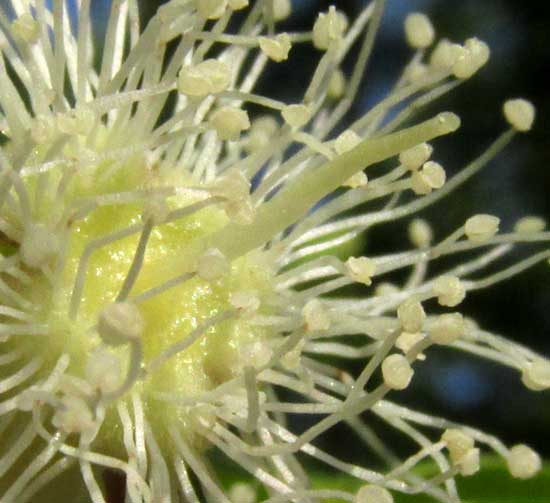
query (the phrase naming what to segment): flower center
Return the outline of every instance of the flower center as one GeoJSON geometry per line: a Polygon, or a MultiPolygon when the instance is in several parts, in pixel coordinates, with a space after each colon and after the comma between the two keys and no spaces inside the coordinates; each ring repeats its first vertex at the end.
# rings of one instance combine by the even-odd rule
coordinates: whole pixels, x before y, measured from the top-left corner
{"type": "MultiPolygon", "coordinates": [[[[250,348],[270,337],[268,330],[254,326],[245,316],[234,315],[235,310],[230,301],[237,292],[253,292],[261,297],[270,287],[270,275],[259,254],[252,253],[233,261],[228,272],[219,277],[208,279],[195,275],[171,286],[159,282],[159,271],[167,257],[173,257],[195,241],[225,226],[228,220],[220,205],[211,204],[189,215],[154,225],[147,240],[142,265],[128,293],[127,301],[136,305],[143,320],[141,373],[123,399],[138,391],[150,421],[174,421],[176,416],[184,434],[193,437],[185,406],[175,405],[177,401],[159,402],[159,395],[168,394],[188,402],[240,374],[250,357],[250,348]],[[163,353],[189,338],[195,332],[199,335],[191,344],[164,357],[163,353]],[[221,320],[201,332],[200,327],[217,317],[221,320]]],[[[145,227],[144,210],[153,200],[149,197],[121,204],[114,197],[114,203],[100,206],[70,225],[66,241],[66,254],[63,267],[50,276],[34,271],[32,284],[20,286],[20,293],[34,305],[37,323],[47,326],[45,337],[20,338],[36,355],[38,343],[46,361],[44,378],[52,369],[62,354],[70,356],[69,374],[86,380],[93,388],[111,380],[114,387],[120,386],[133,363],[130,345],[126,344],[114,347],[104,344],[98,332],[98,320],[104,308],[116,302],[135,259],[145,227]],[[90,367],[92,374],[102,382],[90,382],[90,367]]],[[[151,172],[143,162],[127,164],[106,182],[98,184],[105,172],[103,168],[91,174],[96,180],[92,189],[87,188],[84,177],[65,198],[79,201],[84,197],[97,202],[100,195],[115,194],[121,200],[138,187],[153,194],[160,191],[159,186],[174,184],[173,174],[168,178],[151,172]]],[[[116,407],[108,407],[106,418],[97,440],[111,451],[123,446],[116,407]]],[[[207,197],[199,191],[184,190],[163,200],[169,213],[190,206],[207,197]]]]}

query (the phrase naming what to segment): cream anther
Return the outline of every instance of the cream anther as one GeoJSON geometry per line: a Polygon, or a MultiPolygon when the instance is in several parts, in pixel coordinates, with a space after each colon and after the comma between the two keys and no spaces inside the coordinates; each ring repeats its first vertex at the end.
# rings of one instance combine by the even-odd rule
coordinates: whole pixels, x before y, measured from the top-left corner
{"type": "Polygon", "coordinates": [[[14,20],[11,26],[14,35],[27,43],[33,43],[37,41],[40,35],[40,26],[38,22],[30,13],[25,13],[14,20]]]}
{"type": "Polygon", "coordinates": [[[376,271],[376,263],[372,259],[365,257],[350,257],[345,264],[348,276],[354,281],[368,285],[372,285],[372,278],[376,271]]]}
{"type": "Polygon", "coordinates": [[[490,49],[486,43],[476,38],[470,38],[465,43],[461,51],[457,51],[458,57],[452,67],[453,74],[456,78],[463,79],[468,79],[477,72],[480,68],[486,64],[490,56],[490,49]]]}
{"type": "Polygon", "coordinates": [[[243,345],[240,351],[241,363],[245,366],[251,366],[255,368],[259,368],[268,364],[273,355],[273,351],[265,341],[256,341],[249,344],[243,345]]]}
{"type": "Polygon", "coordinates": [[[246,316],[250,316],[256,312],[260,306],[260,301],[256,293],[256,292],[241,291],[237,291],[232,293],[229,300],[230,304],[238,310],[242,314],[246,316]]]}
{"type": "Polygon", "coordinates": [[[439,69],[451,69],[462,54],[463,56],[464,49],[460,44],[453,43],[446,39],[441,39],[431,53],[429,64],[433,67],[439,69]]]}
{"type": "Polygon", "coordinates": [[[453,307],[461,303],[464,298],[465,298],[466,292],[464,285],[458,277],[450,275],[443,275],[436,279],[433,284],[433,290],[438,299],[440,305],[449,307],[453,307]]]}
{"type": "Polygon", "coordinates": [[[343,184],[343,186],[355,189],[361,187],[365,188],[368,184],[368,178],[366,174],[362,171],[361,171],[348,178],[343,184]]]}
{"type": "Polygon", "coordinates": [[[355,503],[393,503],[394,501],[393,497],[389,491],[385,488],[373,485],[363,485],[358,491],[355,497],[355,503]]]}
{"type": "Polygon", "coordinates": [[[467,451],[456,463],[460,468],[461,475],[466,476],[470,476],[476,474],[480,469],[480,448],[472,448],[467,451]]]}
{"type": "Polygon", "coordinates": [[[473,242],[483,242],[489,240],[498,233],[500,221],[498,217],[486,214],[478,214],[468,219],[465,224],[464,230],[468,239],[473,242]]]}
{"type": "Polygon", "coordinates": [[[312,113],[310,109],[307,105],[299,104],[286,105],[281,112],[282,116],[286,123],[295,128],[300,128],[307,124],[311,118],[312,113]]]}
{"type": "Polygon", "coordinates": [[[322,50],[328,49],[332,44],[341,40],[348,26],[348,21],[345,15],[341,12],[336,10],[336,8],[332,5],[327,13],[320,13],[313,27],[313,43],[316,48],[322,50]]]}
{"type": "Polygon", "coordinates": [[[302,338],[298,343],[293,349],[288,352],[281,358],[281,362],[283,366],[287,369],[292,370],[296,370],[300,368],[302,352],[305,344],[305,342],[302,338]]]}
{"type": "Polygon", "coordinates": [[[397,310],[397,314],[402,326],[405,331],[413,333],[421,331],[426,315],[421,303],[417,300],[413,298],[409,298],[402,303],[397,310]]]}
{"type": "Polygon", "coordinates": [[[81,398],[74,396],[64,396],[61,400],[61,404],[57,408],[51,420],[53,426],[59,430],[67,434],[78,433],[80,434],[88,432],[94,428],[94,423],[93,416],[86,402],[81,398]]]}
{"type": "Polygon", "coordinates": [[[228,218],[238,225],[250,225],[254,220],[255,214],[255,210],[250,197],[240,200],[230,200],[223,204],[223,208],[228,218]]]}
{"type": "Polygon", "coordinates": [[[117,302],[106,305],[99,314],[97,329],[99,335],[104,343],[111,346],[116,346],[140,340],[144,330],[144,321],[138,308],[135,304],[128,302],[117,302]]]}
{"type": "Polygon", "coordinates": [[[503,113],[508,123],[516,130],[521,132],[525,132],[530,130],[533,124],[535,117],[535,108],[532,103],[524,99],[513,99],[505,102],[503,106],[503,113]]]}
{"type": "Polygon", "coordinates": [[[216,248],[210,248],[199,258],[197,266],[197,274],[203,279],[207,281],[214,281],[224,276],[230,272],[230,264],[226,257],[216,248]]]}
{"type": "Polygon", "coordinates": [[[273,13],[275,21],[281,21],[288,18],[292,11],[292,5],[291,0],[273,0],[273,13]]]}
{"type": "MultiPolygon", "coordinates": [[[[402,351],[405,355],[415,346],[420,342],[422,342],[427,337],[422,333],[418,333],[402,332],[396,340],[395,346],[402,351]]],[[[426,356],[421,353],[416,358],[420,360],[425,360],[426,356]]]]}
{"type": "Polygon", "coordinates": [[[250,123],[247,112],[237,108],[229,106],[225,106],[215,111],[210,119],[210,124],[213,126],[221,140],[227,140],[234,141],[238,140],[242,131],[246,130],[250,127],[250,123]]]}
{"type": "Polygon", "coordinates": [[[507,457],[507,463],[510,474],[515,478],[524,479],[532,478],[534,476],[542,469],[542,462],[539,454],[529,447],[523,444],[519,444],[511,448],[507,457]]]}
{"type": "Polygon", "coordinates": [[[90,354],[86,363],[85,372],[86,380],[96,389],[103,393],[112,393],[121,385],[122,377],[120,362],[118,357],[112,353],[104,349],[99,348],[90,354]]]}
{"type": "Polygon", "coordinates": [[[418,61],[413,61],[406,69],[406,73],[405,77],[409,82],[414,83],[418,82],[426,76],[429,71],[429,67],[425,63],[418,61]]]}
{"type": "Polygon", "coordinates": [[[426,143],[422,143],[404,151],[399,154],[399,162],[408,169],[412,171],[417,171],[420,167],[426,163],[432,154],[433,148],[430,144],[426,143]]]}
{"type": "Polygon", "coordinates": [[[248,151],[253,152],[257,151],[269,145],[273,138],[273,136],[279,128],[277,121],[272,116],[263,116],[252,122],[251,126],[245,146],[248,151]]]}
{"type": "Polygon", "coordinates": [[[408,361],[403,355],[397,354],[392,354],[384,359],[381,366],[382,374],[384,382],[390,389],[397,390],[402,390],[408,387],[412,379],[414,372],[408,361]]]}
{"type": "Polygon", "coordinates": [[[229,498],[232,503],[255,503],[257,500],[257,491],[251,484],[243,482],[237,482],[230,487],[229,494],[229,498]]]}
{"type": "Polygon", "coordinates": [[[441,315],[429,325],[428,332],[432,341],[437,344],[447,345],[451,344],[463,336],[466,330],[465,322],[463,316],[459,313],[447,313],[441,315]]]}
{"type": "Polygon", "coordinates": [[[248,197],[250,193],[250,182],[238,168],[231,168],[222,174],[210,190],[213,195],[222,197],[229,200],[242,200],[248,197]]]}
{"type": "Polygon", "coordinates": [[[428,47],[433,43],[435,36],[435,30],[429,18],[425,14],[419,13],[411,13],[406,17],[404,25],[406,38],[409,45],[416,49],[423,49],[428,47]]]}
{"type": "Polygon", "coordinates": [[[446,442],[449,452],[451,460],[456,464],[474,448],[475,442],[473,438],[468,434],[460,429],[453,428],[445,430],[442,436],[442,441],[446,442]]]}
{"type": "Polygon", "coordinates": [[[311,331],[326,330],[330,327],[331,321],[325,306],[317,299],[312,299],[306,303],[302,310],[302,315],[306,326],[306,330],[311,331]]]}
{"type": "Polygon", "coordinates": [[[219,93],[228,89],[231,81],[231,71],[229,67],[221,61],[214,59],[208,59],[196,65],[192,66],[184,66],[181,70],[177,81],[178,90],[182,93],[192,97],[203,97],[212,94],[219,93]]]}
{"type": "Polygon", "coordinates": [[[57,235],[43,224],[39,223],[34,223],[29,225],[24,229],[23,238],[19,250],[19,252],[22,262],[30,268],[38,269],[46,264],[58,255],[60,248],[60,242],[57,235]]]}
{"type": "Polygon", "coordinates": [[[433,232],[428,222],[422,219],[417,218],[412,221],[408,228],[408,234],[409,238],[413,245],[419,248],[425,248],[429,247],[433,239],[433,232]]]}
{"type": "Polygon", "coordinates": [[[226,11],[228,4],[228,0],[196,0],[196,7],[198,12],[203,18],[211,20],[220,19],[226,11]]]}
{"type": "Polygon", "coordinates": [[[550,388],[550,360],[539,358],[527,364],[523,370],[522,375],[522,381],[526,387],[534,391],[542,391],[550,388]]]}
{"type": "Polygon", "coordinates": [[[361,141],[361,137],[351,129],[343,132],[337,137],[334,143],[334,148],[337,154],[340,155],[345,153],[351,150],[358,145],[361,141]]]}
{"type": "Polygon", "coordinates": [[[514,231],[518,233],[524,234],[528,234],[542,232],[546,227],[546,221],[542,218],[535,216],[527,216],[522,218],[517,221],[514,227],[514,231]]]}
{"type": "Polygon", "coordinates": [[[273,38],[265,37],[260,37],[259,42],[260,49],[271,59],[276,62],[280,62],[288,59],[289,52],[292,46],[290,36],[286,33],[280,33],[273,38]]]}
{"type": "Polygon", "coordinates": [[[431,193],[433,189],[438,189],[442,187],[446,180],[446,174],[442,166],[438,163],[431,161],[427,161],[423,166],[421,170],[413,172],[411,179],[411,189],[418,195],[425,195],[431,193]]]}

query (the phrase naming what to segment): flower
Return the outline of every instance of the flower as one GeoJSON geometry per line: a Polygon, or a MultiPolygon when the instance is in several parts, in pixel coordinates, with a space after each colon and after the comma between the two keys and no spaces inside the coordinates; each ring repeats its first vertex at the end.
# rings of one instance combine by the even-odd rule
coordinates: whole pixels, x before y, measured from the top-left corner
{"type": "Polygon", "coordinates": [[[416,52],[389,96],[340,134],[334,133],[356,96],[385,4],[375,0],[352,22],[333,7],[318,16],[308,33],[277,33],[276,23],[290,14],[290,0],[259,2],[249,8],[247,0],[172,0],[161,7],[142,32],[135,0],[114,0],[100,60],[96,67],[89,1],[78,2],[78,32],[73,32],[68,3],[14,2],[3,15],[0,102],[5,142],[0,152],[0,223],[2,251],[0,286],[0,426],[8,432],[0,453],[1,501],[29,501],[72,469],[94,503],[107,500],[102,474],[122,473],[128,501],[256,501],[267,490],[271,501],[312,501],[333,496],[360,503],[393,500],[392,492],[427,493],[444,502],[459,501],[454,477],[473,475],[479,468],[480,449],[491,449],[506,460],[513,477],[530,478],[540,469],[540,457],[526,445],[509,447],[488,433],[398,405],[388,397],[410,386],[416,365],[430,365],[430,346],[439,344],[491,359],[518,370],[525,385],[536,391],[550,388],[550,361],[479,327],[458,310],[468,291],[488,287],[550,257],[546,250],[485,276],[470,277],[506,254],[516,243],[549,241],[540,218],[527,217],[511,232],[499,233],[500,220],[492,215],[474,215],[438,243],[427,221],[413,220],[409,232],[414,249],[377,256],[339,258],[333,250],[380,224],[411,216],[450,193],[502,150],[517,132],[530,130],[536,112],[528,101],[514,98],[503,105],[509,129],[458,174],[448,181],[433,141],[458,129],[461,120],[450,111],[414,124],[415,111],[480,70],[490,57],[486,43],[471,37],[463,45],[437,39],[428,17],[414,12],[405,21],[405,38],[416,52]],[[292,58],[293,45],[309,43],[319,50],[319,62],[300,103],[287,103],[254,93],[254,87],[265,66],[292,58]],[[389,461],[386,473],[345,462],[315,445],[318,438],[342,422],[389,461]],[[358,493],[311,488],[300,452],[362,482],[358,493]],[[363,419],[369,411],[420,445],[418,451],[400,464],[363,419]],[[213,450],[224,455],[254,479],[225,488],[208,459],[213,450]],[[464,252],[476,253],[438,276],[427,274],[430,261],[464,252]],[[363,369],[355,376],[321,358],[335,355],[360,361],[363,369]],[[431,458],[441,473],[425,481],[411,471],[423,458],[431,458]],[[323,417],[301,433],[294,433],[285,418],[291,415],[323,417]],[[362,47],[349,81],[339,67],[356,41],[362,47]],[[382,282],[385,274],[410,268],[410,279],[399,286],[382,282]],[[356,282],[366,290],[362,298],[345,298],[341,289],[356,282]],[[386,171],[367,177],[364,170],[387,159],[386,171]],[[236,11],[246,16],[235,30],[226,29],[236,11]],[[383,208],[362,209],[371,201],[387,201],[383,208]],[[258,106],[264,113],[253,117],[250,106],[258,106]],[[289,403],[285,390],[300,397],[289,403]],[[362,344],[349,344],[349,334],[362,344]]]}

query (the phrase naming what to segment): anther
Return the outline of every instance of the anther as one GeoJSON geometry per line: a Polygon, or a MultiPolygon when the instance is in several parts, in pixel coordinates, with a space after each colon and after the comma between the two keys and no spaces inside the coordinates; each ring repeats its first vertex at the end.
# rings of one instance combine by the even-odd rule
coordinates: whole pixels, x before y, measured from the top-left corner
{"type": "Polygon", "coordinates": [[[330,327],[331,321],[327,313],[326,308],[318,299],[312,299],[306,303],[302,310],[302,313],[305,324],[308,331],[313,331],[326,330],[330,327]]]}
{"type": "Polygon", "coordinates": [[[422,165],[428,161],[431,156],[433,152],[433,148],[430,144],[426,143],[422,143],[400,153],[399,156],[399,162],[404,166],[411,171],[417,171],[422,165]]]}
{"type": "Polygon", "coordinates": [[[442,440],[447,444],[451,460],[454,464],[460,467],[461,474],[467,476],[472,475],[478,471],[480,466],[479,453],[479,449],[474,447],[475,443],[474,439],[468,434],[461,429],[447,429],[442,436],[442,440]]]}
{"type": "Polygon", "coordinates": [[[309,107],[305,105],[301,104],[294,104],[285,106],[281,112],[282,116],[286,123],[295,128],[300,128],[307,124],[311,118],[312,113],[309,107]]]}
{"type": "Polygon", "coordinates": [[[245,145],[245,148],[250,152],[254,152],[259,150],[268,146],[272,140],[279,127],[278,122],[271,116],[267,115],[257,119],[252,122],[245,145]]]}
{"type": "Polygon", "coordinates": [[[490,56],[490,49],[486,43],[476,38],[470,38],[465,43],[461,50],[457,59],[453,65],[452,68],[453,75],[457,78],[462,79],[468,79],[477,72],[480,68],[486,64],[490,56]]]}
{"type": "Polygon", "coordinates": [[[464,285],[458,277],[450,275],[443,275],[436,279],[433,284],[433,290],[438,299],[438,303],[443,306],[453,307],[461,303],[464,298],[465,298],[466,292],[464,285]]]}
{"type": "Polygon", "coordinates": [[[425,195],[431,193],[433,189],[438,189],[442,187],[446,180],[446,173],[442,166],[438,163],[429,160],[428,162],[424,163],[421,170],[413,172],[411,179],[411,189],[418,195],[425,195]]]}
{"type": "Polygon", "coordinates": [[[286,33],[280,33],[273,38],[265,37],[260,37],[259,42],[260,49],[271,59],[276,62],[281,62],[288,59],[289,52],[292,46],[290,36],[286,33]]]}
{"type": "Polygon", "coordinates": [[[318,49],[323,50],[327,50],[332,44],[341,40],[348,26],[348,21],[345,15],[341,12],[336,10],[336,8],[332,5],[327,13],[320,13],[313,27],[313,45],[318,49]]]}
{"type": "Polygon", "coordinates": [[[184,66],[180,72],[178,79],[178,90],[183,94],[193,97],[203,97],[212,94],[219,93],[228,89],[231,81],[231,71],[229,67],[221,61],[214,59],[208,59],[196,65],[192,66],[184,66]]]}
{"type": "Polygon", "coordinates": [[[550,361],[542,358],[539,358],[527,364],[522,371],[522,381],[526,387],[534,391],[542,391],[550,388],[550,361]]]}
{"type": "Polygon", "coordinates": [[[397,314],[402,326],[405,331],[413,333],[421,331],[426,315],[421,303],[417,299],[409,298],[402,303],[397,310],[397,314]]]}
{"type": "Polygon", "coordinates": [[[238,482],[233,484],[229,490],[229,498],[232,503],[255,503],[257,500],[257,491],[251,484],[243,482],[238,482]]]}
{"type": "Polygon", "coordinates": [[[376,264],[373,260],[366,257],[350,257],[345,264],[348,275],[354,281],[368,285],[372,285],[372,278],[376,271],[376,264]]]}
{"type": "Polygon", "coordinates": [[[381,366],[382,374],[384,382],[390,389],[397,390],[402,390],[408,387],[413,377],[414,371],[405,356],[398,354],[392,354],[384,359],[381,366]]]}
{"type": "Polygon", "coordinates": [[[99,316],[97,328],[98,333],[104,343],[114,347],[129,343],[140,341],[144,330],[144,321],[137,306],[129,302],[115,302],[108,305],[102,309],[99,316]]]}
{"type": "MultiPolygon", "coordinates": [[[[419,343],[426,339],[426,336],[422,333],[416,333],[402,332],[396,340],[395,346],[402,351],[405,355],[414,347],[419,343]]],[[[417,359],[421,360],[425,360],[426,356],[421,353],[417,355],[417,359]]]]}
{"type": "Polygon", "coordinates": [[[51,231],[44,224],[36,223],[27,226],[24,231],[23,238],[20,247],[19,252],[22,262],[29,267],[37,269],[43,266],[56,257],[60,249],[60,244],[58,236],[51,231]]]}
{"type": "Polygon", "coordinates": [[[238,310],[244,317],[250,316],[257,312],[257,311],[260,306],[260,300],[255,292],[242,291],[238,291],[232,293],[229,300],[230,304],[238,310]]]}
{"type": "Polygon", "coordinates": [[[428,222],[422,219],[417,218],[412,221],[408,228],[408,232],[409,238],[413,245],[420,249],[429,247],[433,239],[433,232],[428,222]]]}
{"type": "Polygon", "coordinates": [[[419,13],[411,13],[406,17],[404,25],[406,38],[408,43],[412,48],[419,49],[423,49],[428,47],[433,43],[435,36],[435,30],[429,18],[425,14],[419,13]]]}
{"type": "Polygon", "coordinates": [[[532,103],[524,99],[513,99],[505,102],[503,106],[503,113],[508,123],[516,130],[521,132],[525,132],[530,130],[533,124],[535,117],[535,108],[532,103]]]}
{"type": "Polygon", "coordinates": [[[78,433],[82,434],[94,429],[94,423],[93,416],[86,402],[82,398],[67,395],[61,399],[61,403],[56,409],[51,421],[53,426],[67,434],[78,433]]]}
{"type": "Polygon", "coordinates": [[[529,234],[541,232],[546,228],[546,223],[544,219],[536,216],[527,216],[522,218],[517,221],[514,227],[514,231],[518,233],[525,234],[529,234]]]}
{"type": "Polygon", "coordinates": [[[213,126],[221,140],[226,140],[235,141],[239,139],[241,133],[250,127],[250,123],[247,112],[231,106],[225,106],[215,111],[210,120],[210,124],[213,126]]]}
{"type": "Polygon", "coordinates": [[[360,488],[355,496],[355,500],[354,503],[393,503],[394,500],[390,492],[386,489],[378,486],[372,485],[365,485],[360,488]]]}
{"type": "Polygon", "coordinates": [[[532,478],[534,476],[541,470],[542,466],[541,459],[537,452],[525,445],[520,444],[511,448],[507,457],[507,463],[510,474],[515,478],[524,479],[532,478]]]}
{"type": "Polygon", "coordinates": [[[292,11],[292,5],[291,0],[273,0],[273,15],[275,21],[281,21],[287,19],[290,15],[292,11]]]}
{"type": "Polygon", "coordinates": [[[498,233],[500,221],[498,217],[486,214],[478,214],[468,219],[465,224],[464,230],[468,239],[473,242],[483,242],[489,240],[498,233]]]}
{"type": "Polygon", "coordinates": [[[225,256],[216,248],[210,248],[199,258],[197,266],[197,274],[203,279],[210,282],[218,279],[224,276],[230,272],[231,265],[225,256]]]}
{"type": "Polygon", "coordinates": [[[447,345],[451,344],[463,336],[466,330],[466,326],[463,316],[459,313],[447,313],[442,315],[441,315],[429,325],[428,332],[432,341],[437,344],[447,345]]]}

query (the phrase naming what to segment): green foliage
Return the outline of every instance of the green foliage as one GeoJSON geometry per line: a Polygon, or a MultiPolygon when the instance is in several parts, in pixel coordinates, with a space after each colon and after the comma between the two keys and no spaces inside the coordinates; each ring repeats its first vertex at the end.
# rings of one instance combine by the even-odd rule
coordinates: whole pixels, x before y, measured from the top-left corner
{"type": "MultiPolygon", "coordinates": [[[[550,499],[550,464],[546,464],[541,473],[535,478],[524,481],[518,480],[511,477],[502,461],[492,457],[485,457],[482,462],[482,470],[477,475],[460,479],[458,484],[461,497],[465,503],[548,503],[550,499]]],[[[354,492],[360,487],[361,483],[354,478],[341,474],[324,474],[318,473],[313,479],[315,487],[319,487],[344,490],[354,492]]],[[[395,503],[434,503],[434,500],[424,495],[418,495],[410,496],[394,493],[395,503]]],[[[427,476],[433,473],[433,466],[424,465],[419,467],[417,471],[420,475],[427,476]]],[[[326,500],[326,503],[338,503],[342,500],[326,500]]]]}

